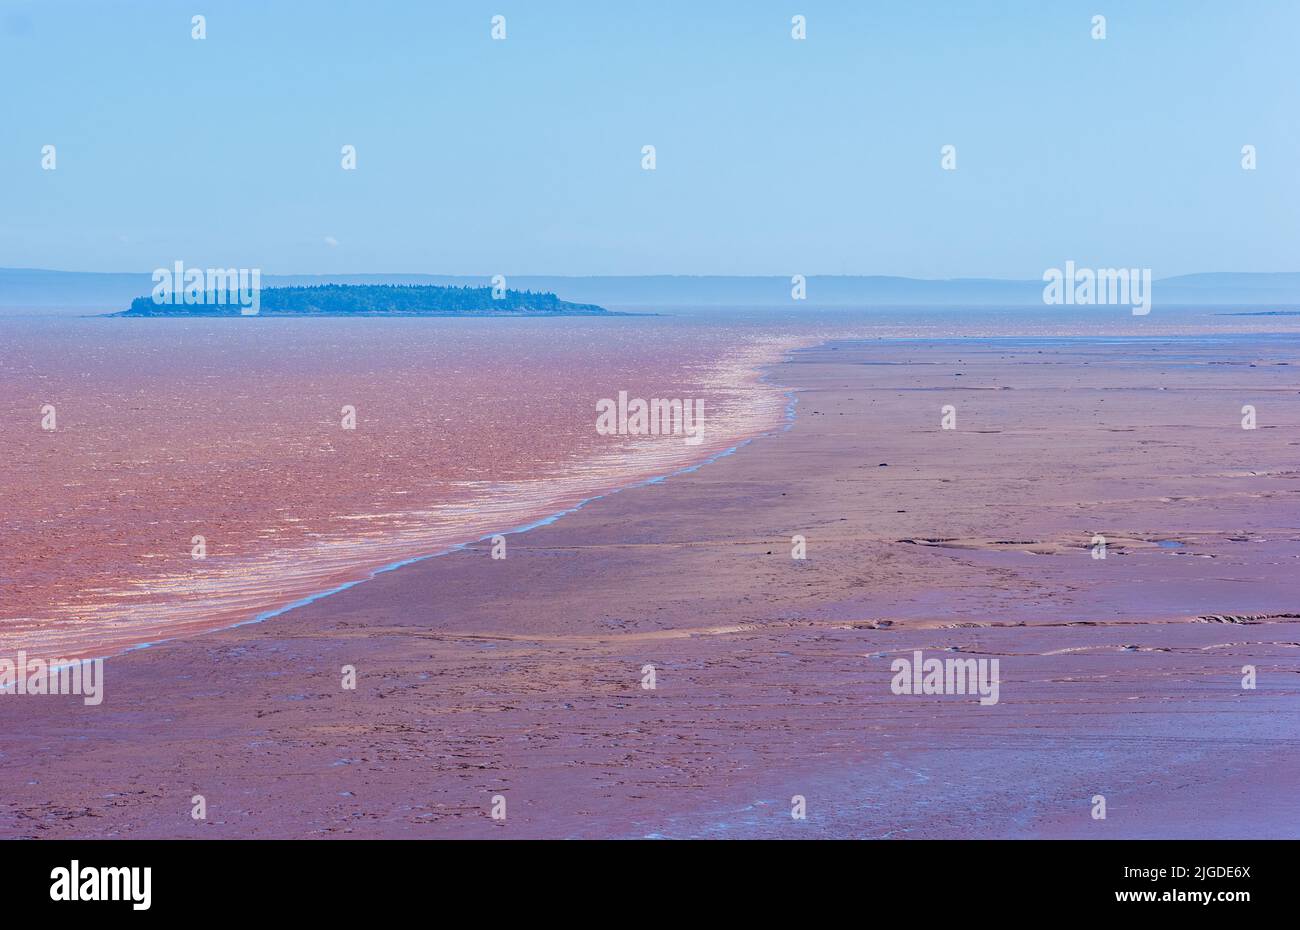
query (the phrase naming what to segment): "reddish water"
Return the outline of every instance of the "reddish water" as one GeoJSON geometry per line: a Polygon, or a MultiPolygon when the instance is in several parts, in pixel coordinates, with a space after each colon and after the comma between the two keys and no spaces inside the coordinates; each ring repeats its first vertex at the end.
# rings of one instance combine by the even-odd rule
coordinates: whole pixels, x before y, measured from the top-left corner
{"type": "Polygon", "coordinates": [[[4,350],[0,358],[0,507],[6,524],[0,539],[0,656],[20,650],[52,658],[104,655],[138,644],[244,621],[392,564],[542,519],[597,494],[692,464],[780,423],[786,401],[780,391],[757,380],[758,368],[788,345],[760,327],[739,328],[666,319],[572,320],[326,320],[134,321],[84,319],[0,321],[4,350]],[[703,398],[704,440],[692,446],[679,437],[636,438],[596,434],[595,403],[624,389],[633,397],[703,398]],[[56,430],[41,429],[41,407],[55,406],[56,430]],[[344,405],[356,407],[356,430],[341,428],[344,405]],[[206,539],[207,559],[192,558],[192,537],[206,539]]]}

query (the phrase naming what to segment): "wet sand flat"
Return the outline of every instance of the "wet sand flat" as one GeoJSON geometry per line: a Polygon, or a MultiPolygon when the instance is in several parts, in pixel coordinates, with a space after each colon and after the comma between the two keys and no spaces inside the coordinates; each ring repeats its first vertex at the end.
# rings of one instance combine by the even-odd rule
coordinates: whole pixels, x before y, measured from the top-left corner
{"type": "Polygon", "coordinates": [[[552,524],[508,538],[507,558],[493,560],[486,544],[407,566],[266,622],[179,640],[107,660],[105,704],[87,708],[76,698],[0,697],[0,834],[7,836],[784,837],[1293,837],[1299,835],[1300,657],[1298,426],[1295,337],[1233,339],[846,341],[793,353],[769,375],[798,396],[794,424],[693,472],[602,498],[552,524]],[[1000,660],[1000,700],[892,694],[890,660],[914,651],[1000,660]],[[789,817],[794,794],[807,798],[807,820],[789,817]],[[1257,408],[1258,429],[1240,428],[1244,404],[1257,408]],[[489,817],[496,794],[508,800],[504,823],[489,817]],[[206,798],[207,820],[190,818],[194,794],[206,798]],[[806,537],[807,559],[791,559],[793,535],[806,537]],[[1242,688],[1242,666],[1256,666],[1258,688],[1242,688]],[[339,686],[344,665],[356,667],[356,690],[339,686]],[[1106,796],[1107,819],[1091,817],[1093,796],[1106,796]],[[943,407],[955,407],[956,429],[941,429],[943,407]],[[1105,536],[1107,558],[1092,558],[1095,536],[1105,536]],[[657,687],[641,687],[649,664],[657,687]]]}

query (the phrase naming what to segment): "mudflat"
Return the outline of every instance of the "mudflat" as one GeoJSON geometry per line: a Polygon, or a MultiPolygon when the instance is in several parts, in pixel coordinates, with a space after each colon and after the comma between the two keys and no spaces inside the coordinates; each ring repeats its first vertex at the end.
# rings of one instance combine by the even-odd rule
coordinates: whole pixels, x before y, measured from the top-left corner
{"type": "Polygon", "coordinates": [[[406,566],[264,622],[182,639],[107,659],[104,704],[86,708],[79,698],[0,696],[0,835],[40,837],[691,837],[1294,837],[1300,835],[1300,596],[1300,416],[1294,335],[1125,339],[844,340],[790,353],[768,376],[798,398],[792,423],[695,470],[605,496],[551,524],[507,537],[506,559],[493,559],[487,543],[406,566]],[[895,694],[891,663],[920,651],[927,657],[999,660],[998,703],[963,694],[895,694]],[[807,819],[791,818],[793,797],[805,799],[807,819]],[[195,794],[204,796],[206,820],[191,817],[195,794]],[[495,796],[505,797],[506,819],[491,817],[495,796]],[[342,687],[345,665],[355,668],[356,688],[342,687]]]}

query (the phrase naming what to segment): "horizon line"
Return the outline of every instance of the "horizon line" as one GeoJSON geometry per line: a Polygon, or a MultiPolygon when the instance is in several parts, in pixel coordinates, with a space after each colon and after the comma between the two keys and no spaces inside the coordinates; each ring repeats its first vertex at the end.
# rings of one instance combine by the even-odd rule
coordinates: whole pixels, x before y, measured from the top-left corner
{"type": "MultiPolygon", "coordinates": [[[[883,273],[806,273],[802,272],[749,274],[660,272],[625,274],[588,274],[537,272],[508,272],[496,271],[484,273],[413,271],[275,272],[259,268],[263,275],[279,277],[310,277],[413,276],[467,278],[490,278],[499,274],[509,277],[585,278],[590,279],[679,278],[789,279],[797,273],[806,278],[878,278],[931,283],[982,282],[1013,283],[1042,283],[1042,278],[1014,278],[971,275],[929,278],[883,273]]],[[[0,265],[0,272],[32,272],[77,275],[152,275],[156,269],[146,270],[95,271],[11,266],[0,265]]],[[[1219,271],[1190,272],[1151,279],[1155,281],[1168,281],[1180,278],[1216,275],[1267,276],[1300,274],[1300,270],[1292,271],[1219,271]]]]}

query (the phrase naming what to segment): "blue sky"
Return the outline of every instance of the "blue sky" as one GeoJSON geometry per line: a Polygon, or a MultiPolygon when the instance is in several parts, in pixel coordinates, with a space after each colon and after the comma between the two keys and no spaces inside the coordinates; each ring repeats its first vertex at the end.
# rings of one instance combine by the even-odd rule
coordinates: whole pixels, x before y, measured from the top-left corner
{"type": "Polygon", "coordinates": [[[605,2],[289,2],[0,0],[0,266],[142,272],[173,263],[259,267],[270,273],[418,272],[468,274],[882,274],[1035,278],[1061,264],[1150,267],[1158,277],[1194,271],[1300,271],[1300,71],[1294,64],[1300,5],[1294,2],[1071,2],[605,2]],[[807,16],[808,40],[791,40],[790,18],[807,16]],[[41,170],[41,147],[57,145],[57,171],[41,170]],[[357,171],[339,168],[343,144],[357,147],[357,171]],[[1258,170],[1240,169],[1244,144],[1257,146],[1258,170]],[[957,171],[939,168],[944,144],[957,147],[957,171]],[[189,36],[194,13],[207,16],[207,40],[189,36]],[[505,15],[508,39],[491,40],[490,18],[505,15]],[[657,146],[657,170],[640,168],[645,143],[657,146]],[[1091,39],[1091,18],[1107,16],[1106,40],[1091,39]]]}

